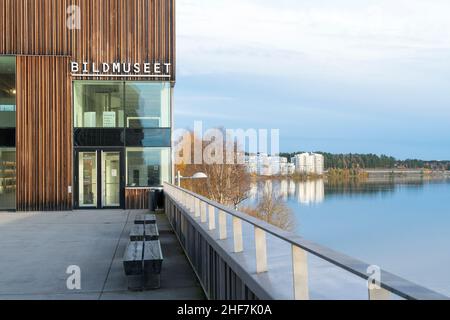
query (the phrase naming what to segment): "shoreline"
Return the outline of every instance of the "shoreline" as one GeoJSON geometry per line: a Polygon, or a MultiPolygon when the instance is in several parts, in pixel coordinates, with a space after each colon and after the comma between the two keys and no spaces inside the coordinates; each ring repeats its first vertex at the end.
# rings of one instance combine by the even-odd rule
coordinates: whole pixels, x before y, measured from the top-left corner
{"type": "Polygon", "coordinates": [[[283,180],[306,181],[323,179],[328,181],[331,180],[337,181],[356,180],[364,181],[371,180],[389,180],[401,178],[413,178],[423,180],[423,179],[427,180],[450,179],[450,171],[435,170],[417,169],[369,169],[360,171],[358,175],[339,176],[337,175],[331,176],[327,170],[323,175],[287,175],[283,176],[279,175],[273,176],[268,176],[252,175],[250,179],[259,181],[270,180],[283,180]]]}

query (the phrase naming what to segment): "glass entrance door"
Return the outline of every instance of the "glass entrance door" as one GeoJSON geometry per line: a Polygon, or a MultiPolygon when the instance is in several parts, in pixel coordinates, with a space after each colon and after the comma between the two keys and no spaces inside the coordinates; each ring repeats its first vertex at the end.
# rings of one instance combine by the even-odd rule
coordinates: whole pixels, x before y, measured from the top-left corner
{"type": "Polygon", "coordinates": [[[120,160],[120,152],[102,152],[102,207],[120,207],[120,179],[121,175],[120,160]]]}
{"type": "Polygon", "coordinates": [[[123,156],[121,151],[114,151],[96,150],[94,151],[79,151],[76,156],[78,163],[78,168],[75,179],[78,184],[77,191],[78,195],[75,206],[81,209],[86,208],[122,208],[123,196],[121,192],[123,188],[123,156]]]}
{"type": "Polygon", "coordinates": [[[93,207],[97,207],[97,195],[98,191],[97,184],[97,152],[79,152],[79,184],[79,208],[93,207]]]}

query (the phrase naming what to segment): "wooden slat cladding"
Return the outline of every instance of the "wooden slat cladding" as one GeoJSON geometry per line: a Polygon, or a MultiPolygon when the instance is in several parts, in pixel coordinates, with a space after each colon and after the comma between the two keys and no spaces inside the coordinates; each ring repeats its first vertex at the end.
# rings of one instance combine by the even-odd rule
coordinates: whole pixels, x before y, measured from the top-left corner
{"type": "Polygon", "coordinates": [[[19,56],[17,60],[17,127],[16,131],[17,169],[17,189],[16,198],[18,211],[67,210],[72,209],[72,197],[68,190],[69,186],[72,186],[72,145],[72,110],[71,106],[72,92],[72,85],[67,67],[70,59],[66,57],[31,57],[19,56]]]}
{"type": "Polygon", "coordinates": [[[126,209],[149,209],[149,194],[150,190],[148,189],[126,189],[125,195],[126,201],[126,209]]]}
{"type": "MultiPolygon", "coordinates": [[[[72,210],[72,197],[68,192],[68,187],[72,185],[73,170],[72,113],[72,78],[69,73],[70,61],[94,63],[137,63],[141,64],[159,62],[172,64],[170,81],[175,81],[175,0],[0,0],[0,55],[17,55],[17,126],[16,135],[17,157],[17,207],[18,211],[49,210],[72,210]],[[67,28],[67,8],[72,5],[79,6],[81,18],[80,30],[71,30],[67,28]]],[[[137,194],[129,202],[134,206],[147,206],[145,196],[137,194]]],[[[121,80],[151,80],[147,78],[124,78],[121,80]]],[[[94,76],[92,79],[105,79],[94,76]]]]}
{"type": "Polygon", "coordinates": [[[99,64],[103,62],[111,63],[115,62],[130,63],[159,62],[172,64],[171,80],[175,81],[175,32],[174,28],[175,8],[174,0],[74,0],[75,5],[81,6],[81,29],[73,32],[72,56],[78,62],[87,62],[99,64]]]}
{"type": "Polygon", "coordinates": [[[159,62],[172,64],[171,81],[175,81],[175,0],[0,0],[0,27],[2,31],[0,35],[0,54],[27,55],[58,55],[71,56],[73,61],[94,63],[99,64],[103,62],[110,63],[116,62],[131,63],[159,62]],[[67,28],[66,21],[68,17],[67,8],[72,5],[80,7],[81,21],[81,30],[71,30],[67,28]]]}
{"type": "Polygon", "coordinates": [[[66,9],[74,0],[0,0],[0,28],[1,32],[0,47],[0,54],[25,55],[69,55],[71,52],[71,34],[66,27],[66,9]]]}

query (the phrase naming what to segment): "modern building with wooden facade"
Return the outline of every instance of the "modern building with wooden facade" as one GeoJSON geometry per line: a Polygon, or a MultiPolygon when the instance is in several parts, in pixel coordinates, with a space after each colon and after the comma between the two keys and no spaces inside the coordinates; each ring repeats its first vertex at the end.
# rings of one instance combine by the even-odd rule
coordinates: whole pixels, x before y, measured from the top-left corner
{"type": "Polygon", "coordinates": [[[0,210],[35,211],[69,210],[83,208],[139,208],[145,205],[149,190],[173,179],[171,142],[173,89],[175,82],[175,0],[0,0],[0,210]]]}

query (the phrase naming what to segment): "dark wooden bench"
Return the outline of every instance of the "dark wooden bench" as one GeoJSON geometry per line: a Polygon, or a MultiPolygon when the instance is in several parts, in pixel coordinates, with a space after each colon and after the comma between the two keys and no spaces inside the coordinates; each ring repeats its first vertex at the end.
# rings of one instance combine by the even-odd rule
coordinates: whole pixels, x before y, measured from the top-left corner
{"type": "Polygon", "coordinates": [[[144,269],[144,285],[145,289],[156,289],[160,288],[160,276],[162,268],[163,256],[160,241],[146,241],[144,247],[143,261],[144,269]]]}
{"type": "Polygon", "coordinates": [[[159,240],[159,232],[158,228],[156,224],[149,224],[145,225],[141,224],[137,224],[132,227],[130,235],[130,240],[133,241],[152,241],[159,240]]]}
{"type": "Polygon", "coordinates": [[[135,219],[134,223],[140,225],[156,224],[156,215],[154,214],[138,214],[135,219]]]}
{"type": "Polygon", "coordinates": [[[156,289],[160,288],[160,277],[162,266],[163,258],[160,241],[156,240],[157,241],[134,241],[130,242],[126,249],[123,261],[125,273],[127,277],[129,290],[143,290],[156,289]]]}
{"type": "Polygon", "coordinates": [[[143,267],[142,258],[144,242],[131,242],[127,246],[123,260],[124,267],[125,273],[127,277],[127,281],[128,289],[134,291],[143,291],[143,267]]]}

